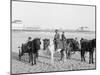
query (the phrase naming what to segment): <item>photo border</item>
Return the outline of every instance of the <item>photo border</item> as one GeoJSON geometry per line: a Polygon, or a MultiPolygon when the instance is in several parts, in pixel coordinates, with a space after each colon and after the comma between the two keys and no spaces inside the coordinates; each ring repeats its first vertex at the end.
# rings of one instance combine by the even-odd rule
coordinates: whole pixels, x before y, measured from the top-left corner
{"type": "MultiPolygon", "coordinates": [[[[45,73],[49,73],[60,72],[64,72],[77,71],[83,71],[92,70],[96,70],[97,66],[97,50],[96,52],[97,48],[96,47],[95,54],[95,68],[93,69],[83,69],[71,70],[67,70],[55,71],[41,72],[37,72],[23,73],[19,73],[13,74],[12,71],[12,1],[19,2],[25,2],[38,3],[50,4],[54,4],[65,5],[71,5],[78,6],[82,6],[95,7],[95,37],[96,39],[97,40],[97,9],[96,5],[92,5],[82,4],[77,4],[67,3],[63,3],[51,2],[47,2],[37,1],[33,1],[19,0],[10,0],[10,73],[11,75],[14,74],[12,75],[26,74],[34,74],[45,73]]],[[[98,42],[96,41],[96,43],[98,42]]]]}

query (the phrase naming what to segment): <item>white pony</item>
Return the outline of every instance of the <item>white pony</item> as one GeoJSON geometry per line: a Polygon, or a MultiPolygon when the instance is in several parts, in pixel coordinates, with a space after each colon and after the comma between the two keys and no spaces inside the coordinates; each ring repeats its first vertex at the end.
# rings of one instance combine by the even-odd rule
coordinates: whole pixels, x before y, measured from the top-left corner
{"type": "MultiPolygon", "coordinates": [[[[48,46],[48,50],[50,51],[51,54],[51,63],[53,63],[54,64],[54,55],[56,52],[61,53],[61,50],[63,50],[64,57],[63,57],[65,62],[67,57],[68,57],[68,52],[70,52],[71,51],[70,43],[66,43],[66,41],[63,41],[62,45],[63,44],[63,46],[62,47],[57,48],[57,50],[55,50],[55,46],[53,40],[50,40],[50,45],[48,46]],[[64,50],[63,49],[64,49],[64,50]]],[[[79,43],[79,49],[81,49],[81,46],[80,46],[80,39],[78,37],[76,41],[79,43]]],[[[60,45],[61,45],[61,44],[60,45]]]]}
{"type": "Polygon", "coordinates": [[[50,39],[50,45],[48,47],[49,52],[50,50],[51,58],[51,63],[54,64],[54,55],[57,51],[59,54],[62,49],[63,48],[57,48],[57,50],[55,50],[55,46],[52,39],[51,41],[50,39]]]}

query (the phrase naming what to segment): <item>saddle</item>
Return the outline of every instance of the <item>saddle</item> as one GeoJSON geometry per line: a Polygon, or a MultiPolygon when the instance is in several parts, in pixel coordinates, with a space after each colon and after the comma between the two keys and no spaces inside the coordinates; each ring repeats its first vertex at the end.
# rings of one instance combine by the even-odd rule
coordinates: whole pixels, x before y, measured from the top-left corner
{"type": "Polygon", "coordinates": [[[63,49],[65,44],[64,43],[61,39],[60,39],[56,41],[57,43],[57,48],[55,49],[63,49]]]}

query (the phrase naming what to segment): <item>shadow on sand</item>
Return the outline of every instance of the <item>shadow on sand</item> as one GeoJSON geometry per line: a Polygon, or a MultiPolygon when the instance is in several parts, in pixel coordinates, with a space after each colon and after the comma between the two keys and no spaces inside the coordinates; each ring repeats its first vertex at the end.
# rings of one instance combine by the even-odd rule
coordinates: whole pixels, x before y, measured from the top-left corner
{"type": "MultiPolygon", "coordinates": [[[[28,64],[30,65],[29,61],[29,57],[27,53],[22,56],[21,61],[19,61],[18,53],[12,52],[11,60],[13,60],[13,59],[23,63],[28,64]]],[[[50,55],[48,56],[39,55],[40,58],[43,58],[49,60],[51,59],[50,55]]],[[[71,58],[69,59],[65,59],[68,60],[73,60],[81,62],[81,60],[76,58],[71,58]]],[[[45,62],[38,60],[37,61],[38,63],[42,63],[47,64],[51,66],[51,64],[44,61],[45,62]]],[[[57,54],[55,57],[58,59],[59,59],[60,56],[57,57],[57,54]]],[[[54,60],[57,61],[58,61],[58,60],[54,60]]],[[[84,62],[87,63],[89,62],[84,62]]]]}

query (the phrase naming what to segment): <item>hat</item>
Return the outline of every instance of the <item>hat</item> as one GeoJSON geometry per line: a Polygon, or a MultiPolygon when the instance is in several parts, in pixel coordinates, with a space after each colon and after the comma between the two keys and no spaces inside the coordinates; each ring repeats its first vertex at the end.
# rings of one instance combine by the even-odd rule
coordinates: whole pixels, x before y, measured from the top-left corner
{"type": "Polygon", "coordinates": [[[61,33],[66,33],[64,31],[61,33]]]}
{"type": "Polygon", "coordinates": [[[58,32],[58,29],[56,29],[55,32],[58,32]]]}
{"type": "Polygon", "coordinates": [[[28,37],[28,39],[31,39],[31,37],[28,37]]]}

